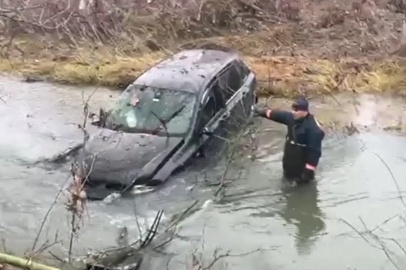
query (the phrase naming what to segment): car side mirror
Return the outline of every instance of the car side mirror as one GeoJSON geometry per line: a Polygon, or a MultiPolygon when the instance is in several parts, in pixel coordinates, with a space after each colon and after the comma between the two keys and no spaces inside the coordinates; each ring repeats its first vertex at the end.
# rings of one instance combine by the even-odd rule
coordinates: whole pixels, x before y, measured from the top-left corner
{"type": "Polygon", "coordinates": [[[210,130],[206,127],[204,127],[201,133],[202,135],[206,135],[210,136],[214,134],[214,132],[210,130]]]}
{"type": "Polygon", "coordinates": [[[89,116],[89,117],[92,121],[91,124],[98,127],[105,127],[108,114],[108,112],[107,112],[101,108],[100,109],[99,114],[91,113],[89,116]],[[94,120],[94,118],[97,118],[97,120],[94,120]]]}

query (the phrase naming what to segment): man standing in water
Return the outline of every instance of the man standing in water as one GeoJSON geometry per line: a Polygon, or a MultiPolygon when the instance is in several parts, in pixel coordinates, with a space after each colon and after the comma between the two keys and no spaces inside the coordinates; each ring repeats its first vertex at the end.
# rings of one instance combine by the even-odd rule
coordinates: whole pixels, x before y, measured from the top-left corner
{"type": "Polygon", "coordinates": [[[292,105],[292,111],[278,110],[273,110],[266,108],[255,107],[255,112],[260,116],[269,119],[287,126],[287,131],[286,140],[284,148],[283,161],[283,169],[284,177],[290,180],[295,180],[298,184],[307,183],[314,179],[315,171],[321,157],[322,143],[325,135],[320,125],[311,113],[309,113],[309,104],[307,100],[304,96],[299,96],[292,105]]]}

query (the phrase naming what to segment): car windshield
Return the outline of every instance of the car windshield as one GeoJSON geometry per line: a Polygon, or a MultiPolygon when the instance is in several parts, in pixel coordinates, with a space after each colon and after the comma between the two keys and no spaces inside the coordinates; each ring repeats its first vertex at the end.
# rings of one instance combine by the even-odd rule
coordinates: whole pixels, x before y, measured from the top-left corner
{"type": "Polygon", "coordinates": [[[196,94],[188,92],[164,89],[138,85],[130,85],[123,93],[116,105],[108,114],[106,121],[106,127],[111,129],[134,133],[148,133],[165,136],[183,136],[189,129],[193,113],[194,106],[196,101],[196,94]]]}

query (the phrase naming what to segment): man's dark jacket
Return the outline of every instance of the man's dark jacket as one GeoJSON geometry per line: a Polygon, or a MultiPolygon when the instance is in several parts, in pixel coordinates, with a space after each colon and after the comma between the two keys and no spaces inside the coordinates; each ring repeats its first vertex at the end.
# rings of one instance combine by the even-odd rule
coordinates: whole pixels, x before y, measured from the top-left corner
{"type": "Polygon", "coordinates": [[[306,166],[317,167],[320,158],[322,154],[322,141],[324,138],[324,132],[321,127],[315,119],[314,116],[309,113],[305,118],[299,120],[295,120],[292,113],[284,110],[272,110],[269,116],[269,119],[287,126],[288,131],[287,132],[284,152],[283,163],[284,175],[288,178],[300,178],[306,170],[306,166]]]}

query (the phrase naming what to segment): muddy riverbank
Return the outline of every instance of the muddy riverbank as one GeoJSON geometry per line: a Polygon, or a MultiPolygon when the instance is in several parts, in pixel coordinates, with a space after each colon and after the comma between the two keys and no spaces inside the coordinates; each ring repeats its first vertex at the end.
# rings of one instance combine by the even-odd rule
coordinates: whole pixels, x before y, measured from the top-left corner
{"type": "MultiPolygon", "coordinates": [[[[392,56],[382,57],[363,57],[357,58],[342,56],[338,60],[333,57],[326,58],[315,55],[301,56],[303,55],[276,54],[270,53],[276,45],[268,44],[270,37],[284,31],[284,29],[275,28],[273,33],[266,31],[239,36],[213,38],[214,46],[200,46],[204,48],[221,48],[227,50],[237,51],[250,69],[256,74],[258,81],[257,94],[264,97],[275,96],[289,98],[297,94],[298,90],[305,91],[309,95],[340,93],[394,93],[405,97],[406,91],[406,84],[404,80],[406,72],[406,64],[404,59],[392,56]],[[245,44],[260,42],[261,52],[252,53],[252,48],[245,44]],[[236,44],[229,48],[223,47],[230,44],[236,44]],[[246,40],[241,45],[241,40],[246,40]]],[[[18,44],[19,49],[27,53],[21,55],[17,54],[7,59],[2,59],[0,54],[0,72],[17,76],[27,81],[46,81],[78,86],[89,85],[122,89],[134,81],[137,76],[160,61],[171,56],[173,52],[180,51],[179,47],[168,51],[157,51],[126,55],[117,53],[118,48],[106,46],[93,48],[73,48],[67,45],[51,50],[47,50],[47,44],[39,42],[34,45],[31,40],[23,39],[18,44]]]]}
{"type": "MultiPolygon", "coordinates": [[[[165,252],[175,254],[169,264],[169,269],[184,269],[185,258],[195,248],[204,250],[204,259],[209,263],[216,246],[223,248],[219,255],[230,250],[231,257],[223,258],[213,269],[228,261],[229,269],[395,269],[381,247],[386,247],[389,255],[400,267],[404,267],[406,257],[390,238],[395,238],[400,245],[406,246],[404,223],[402,219],[404,205],[399,197],[406,189],[406,183],[401,179],[406,160],[404,149],[406,138],[402,133],[405,129],[404,107],[406,103],[401,97],[345,94],[312,99],[312,110],[328,129],[323,149],[323,157],[315,183],[300,190],[281,182],[281,155],[284,127],[261,119],[256,120],[258,147],[255,160],[251,160],[248,153],[240,157],[244,162],[244,170],[235,166],[231,168],[228,177],[233,183],[225,189],[224,200],[207,203],[205,208],[183,222],[179,234],[184,237],[172,241],[165,252]],[[374,231],[382,243],[368,233],[362,235],[369,243],[354,230],[366,231],[365,226],[374,231]],[[359,132],[348,137],[344,131],[352,122],[359,132]],[[397,216],[378,228],[380,224],[393,216],[397,216]]],[[[56,194],[68,175],[68,168],[51,169],[26,165],[31,162],[54,155],[81,140],[83,135],[76,125],[82,122],[82,94],[86,98],[95,88],[81,89],[41,83],[27,84],[8,78],[1,78],[1,97],[6,102],[0,105],[1,125],[0,157],[1,161],[0,234],[9,249],[20,254],[31,247],[43,217],[54,200],[56,194]]],[[[138,231],[134,215],[138,214],[141,226],[151,223],[158,209],[165,209],[164,220],[185,208],[197,199],[202,203],[213,199],[214,187],[207,186],[206,181],[215,179],[223,173],[223,162],[213,166],[198,164],[174,177],[165,185],[154,192],[138,195],[131,199],[122,199],[111,202],[90,202],[74,252],[80,255],[90,249],[102,249],[115,244],[119,228],[127,226],[130,239],[136,239],[138,231]]],[[[40,241],[54,239],[56,232],[63,243],[51,248],[55,254],[62,254],[68,246],[69,221],[62,200],[58,200],[43,231],[40,241]]],[[[112,104],[119,93],[99,88],[90,101],[91,110],[112,104]]],[[[145,269],[161,269],[166,266],[169,257],[159,254],[144,262],[145,269]]],[[[267,102],[273,107],[290,106],[290,100],[274,99],[267,102]]]]}
{"type": "Polygon", "coordinates": [[[27,16],[11,20],[6,11],[0,11],[1,30],[5,33],[0,39],[0,72],[21,76],[29,81],[42,80],[79,85],[95,85],[119,88],[125,87],[147,68],[178,51],[185,49],[217,49],[237,51],[258,77],[258,93],[264,96],[274,95],[288,97],[296,94],[299,88],[304,89],[310,94],[325,94],[341,92],[395,92],[402,95],[406,95],[406,64],[404,59],[406,28],[401,24],[405,20],[404,7],[399,1],[347,0],[335,3],[328,1],[284,0],[276,3],[263,0],[256,1],[255,5],[237,1],[203,1],[197,4],[186,3],[170,5],[165,1],[142,1],[135,6],[124,1],[116,2],[94,1],[92,5],[82,8],[59,1],[53,5],[46,5],[41,9],[14,2],[7,3],[9,10],[25,10],[27,16]],[[74,19],[66,14],[75,14],[74,19]],[[228,18],[223,21],[214,18],[228,18]]]}

